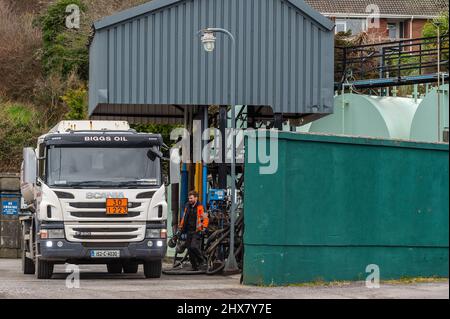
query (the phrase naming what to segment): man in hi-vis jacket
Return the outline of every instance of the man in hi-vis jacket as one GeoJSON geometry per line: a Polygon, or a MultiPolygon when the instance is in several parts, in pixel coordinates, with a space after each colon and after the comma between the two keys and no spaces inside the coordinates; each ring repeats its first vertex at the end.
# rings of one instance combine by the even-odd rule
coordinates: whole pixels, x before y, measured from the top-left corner
{"type": "Polygon", "coordinates": [[[185,207],[184,211],[184,215],[179,224],[179,232],[187,234],[186,245],[193,270],[197,271],[201,265],[205,262],[203,256],[201,249],[202,240],[209,223],[209,218],[202,205],[198,200],[198,193],[194,191],[189,192],[188,202],[185,207]]]}

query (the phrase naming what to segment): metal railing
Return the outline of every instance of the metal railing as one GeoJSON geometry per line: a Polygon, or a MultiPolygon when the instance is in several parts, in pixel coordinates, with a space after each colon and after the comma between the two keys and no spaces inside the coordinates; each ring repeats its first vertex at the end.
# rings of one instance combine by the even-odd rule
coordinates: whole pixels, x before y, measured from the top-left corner
{"type": "Polygon", "coordinates": [[[345,47],[336,47],[335,76],[336,87],[340,86],[344,83],[364,80],[377,79],[389,79],[396,78],[398,82],[392,82],[398,85],[402,85],[402,78],[409,77],[419,83],[427,80],[423,75],[432,75],[438,73],[438,63],[440,66],[440,72],[448,73],[449,69],[449,35],[440,36],[440,42],[438,45],[438,37],[434,37],[420,38],[396,41],[345,47]]]}

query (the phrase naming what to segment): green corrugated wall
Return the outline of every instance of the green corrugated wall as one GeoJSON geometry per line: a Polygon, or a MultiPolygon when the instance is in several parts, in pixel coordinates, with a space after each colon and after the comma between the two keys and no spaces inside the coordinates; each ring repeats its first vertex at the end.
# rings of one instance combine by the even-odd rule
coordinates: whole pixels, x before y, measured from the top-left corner
{"type": "MultiPolygon", "coordinates": [[[[279,168],[275,175],[259,175],[260,164],[248,163],[248,157],[245,166],[245,246],[244,279],[245,284],[279,285],[324,280],[365,280],[367,264],[377,264],[380,268],[381,280],[417,276],[448,276],[449,222],[449,144],[429,144],[400,141],[304,134],[279,133],[279,168]]],[[[254,138],[248,137],[246,148],[254,138]]]]}

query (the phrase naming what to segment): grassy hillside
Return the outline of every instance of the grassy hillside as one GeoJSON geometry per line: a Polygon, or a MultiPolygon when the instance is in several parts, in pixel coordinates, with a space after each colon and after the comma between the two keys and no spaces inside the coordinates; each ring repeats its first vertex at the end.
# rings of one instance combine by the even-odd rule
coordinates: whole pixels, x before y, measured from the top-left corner
{"type": "Polygon", "coordinates": [[[35,146],[36,138],[62,119],[82,119],[87,116],[88,44],[92,23],[103,17],[147,1],[145,0],[0,0],[0,63],[0,172],[17,172],[20,167],[22,147],[35,146]],[[78,4],[82,11],[80,30],[68,30],[65,26],[66,6],[73,3],[78,4]]]}

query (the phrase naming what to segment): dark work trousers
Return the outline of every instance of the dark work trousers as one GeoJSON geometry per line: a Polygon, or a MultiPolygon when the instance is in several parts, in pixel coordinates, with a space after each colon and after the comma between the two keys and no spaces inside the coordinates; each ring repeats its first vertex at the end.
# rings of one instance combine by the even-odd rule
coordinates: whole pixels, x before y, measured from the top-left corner
{"type": "Polygon", "coordinates": [[[202,239],[202,235],[200,233],[194,232],[188,232],[187,234],[186,245],[188,250],[190,261],[192,265],[193,269],[197,269],[200,264],[204,261],[201,250],[202,239]]]}

